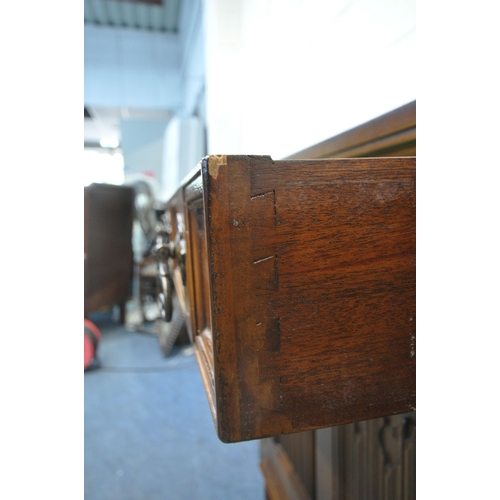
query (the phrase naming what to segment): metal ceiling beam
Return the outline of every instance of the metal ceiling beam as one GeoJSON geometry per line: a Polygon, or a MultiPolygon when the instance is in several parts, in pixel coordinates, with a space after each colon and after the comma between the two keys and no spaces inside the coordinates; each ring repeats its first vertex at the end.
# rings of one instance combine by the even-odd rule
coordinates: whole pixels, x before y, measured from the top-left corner
{"type": "Polygon", "coordinates": [[[141,4],[139,3],[155,6],[162,6],[163,4],[163,0],[108,0],[106,1],[121,3],[132,3],[141,4]]]}
{"type": "Polygon", "coordinates": [[[163,32],[178,32],[180,0],[84,0],[84,22],[104,26],[109,26],[128,27],[132,28],[163,32]]]}

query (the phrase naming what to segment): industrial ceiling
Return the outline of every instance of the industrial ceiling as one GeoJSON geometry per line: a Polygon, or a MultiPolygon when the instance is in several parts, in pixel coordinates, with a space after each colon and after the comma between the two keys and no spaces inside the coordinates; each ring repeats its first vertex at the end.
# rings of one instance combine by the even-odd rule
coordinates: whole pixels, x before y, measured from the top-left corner
{"type": "Polygon", "coordinates": [[[179,25],[179,12],[181,0],[84,0],[84,20],[86,24],[113,27],[132,28],[167,33],[177,33],[179,25]]]}

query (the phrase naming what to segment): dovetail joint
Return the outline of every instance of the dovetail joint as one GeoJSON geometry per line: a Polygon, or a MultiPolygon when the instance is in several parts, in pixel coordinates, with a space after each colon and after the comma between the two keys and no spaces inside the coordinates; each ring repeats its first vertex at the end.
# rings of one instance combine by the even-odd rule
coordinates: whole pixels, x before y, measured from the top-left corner
{"type": "Polygon", "coordinates": [[[261,262],[266,261],[273,258],[274,256],[272,255],[261,259],[259,259],[254,261],[254,264],[257,264],[261,262]]]}

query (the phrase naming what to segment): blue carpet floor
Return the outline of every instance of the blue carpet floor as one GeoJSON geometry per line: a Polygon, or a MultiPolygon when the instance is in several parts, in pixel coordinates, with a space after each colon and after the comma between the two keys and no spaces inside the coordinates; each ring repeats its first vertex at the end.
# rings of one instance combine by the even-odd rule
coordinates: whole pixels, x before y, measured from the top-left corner
{"type": "Polygon", "coordinates": [[[89,318],[98,325],[103,335],[98,351],[100,367],[85,374],[85,500],[220,500],[224,499],[259,500],[264,499],[264,482],[259,467],[259,443],[255,441],[235,444],[223,444],[217,437],[195,357],[190,346],[176,347],[168,358],[163,357],[156,336],[130,332],[104,315],[95,315],[89,318]]]}

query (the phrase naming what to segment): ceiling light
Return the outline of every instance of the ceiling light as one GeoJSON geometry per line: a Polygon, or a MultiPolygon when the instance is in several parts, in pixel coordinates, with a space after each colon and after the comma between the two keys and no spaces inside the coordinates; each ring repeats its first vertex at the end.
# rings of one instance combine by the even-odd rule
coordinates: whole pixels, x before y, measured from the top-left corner
{"type": "Polygon", "coordinates": [[[115,148],[119,146],[119,140],[114,138],[104,138],[100,140],[100,146],[104,148],[115,148]]]}

